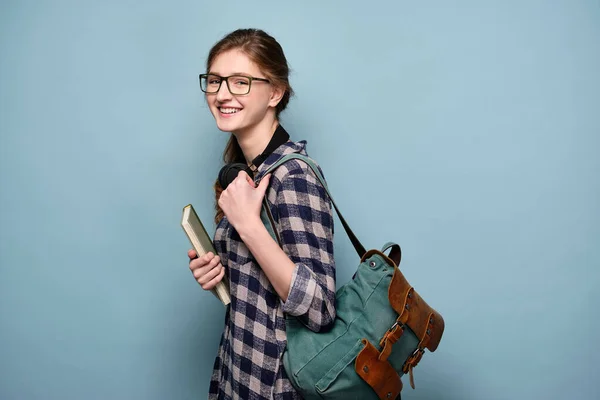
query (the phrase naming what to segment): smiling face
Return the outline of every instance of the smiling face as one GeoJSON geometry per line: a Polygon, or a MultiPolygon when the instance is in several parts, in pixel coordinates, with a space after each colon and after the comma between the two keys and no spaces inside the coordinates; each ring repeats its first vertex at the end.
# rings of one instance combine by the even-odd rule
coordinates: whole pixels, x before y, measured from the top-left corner
{"type": "MultiPolygon", "coordinates": [[[[270,127],[275,119],[275,107],[283,95],[282,91],[270,83],[256,80],[251,83],[250,93],[243,95],[232,95],[229,90],[224,80],[218,92],[213,94],[206,93],[206,99],[218,127],[221,131],[232,132],[237,136],[265,127],[270,127]]],[[[235,49],[224,52],[216,57],[210,68],[209,73],[221,76],[242,75],[266,79],[265,75],[255,63],[251,61],[249,57],[241,51],[235,49]]]]}

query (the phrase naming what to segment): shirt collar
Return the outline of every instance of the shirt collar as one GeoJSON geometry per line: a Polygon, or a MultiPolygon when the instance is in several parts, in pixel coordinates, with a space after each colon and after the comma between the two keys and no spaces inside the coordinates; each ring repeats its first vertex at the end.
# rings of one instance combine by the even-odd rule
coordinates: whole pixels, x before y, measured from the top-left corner
{"type": "MultiPolygon", "coordinates": [[[[279,161],[285,155],[293,153],[300,153],[306,156],[306,141],[304,140],[296,142],[288,139],[288,140],[276,147],[264,160],[259,166],[255,174],[255,182],[264,176],[266,170],[272,165],[279,161]]],[[[279,133],[280,137],[284,135],[289,138],[289,135],[280,123],[274,135],[274,136],[279,133]]]]}
{"type": "Polygon", "coordinates": [[[285,143],[289,140],[289,135],[285,129],[279,123],[269,142],[263,152],[257,156],[253,159],[250,165],[250,169],[253,171],[257,171],[261,164],[280,146],[285,143]]]}

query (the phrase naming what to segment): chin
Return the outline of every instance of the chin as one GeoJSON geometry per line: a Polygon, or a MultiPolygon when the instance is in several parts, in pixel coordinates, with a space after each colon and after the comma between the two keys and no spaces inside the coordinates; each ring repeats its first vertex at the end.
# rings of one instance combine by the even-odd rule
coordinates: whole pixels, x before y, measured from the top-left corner
{"type": "Polygon", "coordinates": [[[248,130],[247,129],[254,124],[243,116],[238,116],[231,118],[225,118],[221,116],[219,111],[215,110],[213,113],[217,127],[220,131],[232,133],[248,130]]]}
{"type": "Polygon", "coordinates": [[[231,123],[230,121],[224,121],[217,119],[216,124],[218,129],[224,132],[232,132],[238,129],[239,129],[239,124],[235,123],[231,123]]]}

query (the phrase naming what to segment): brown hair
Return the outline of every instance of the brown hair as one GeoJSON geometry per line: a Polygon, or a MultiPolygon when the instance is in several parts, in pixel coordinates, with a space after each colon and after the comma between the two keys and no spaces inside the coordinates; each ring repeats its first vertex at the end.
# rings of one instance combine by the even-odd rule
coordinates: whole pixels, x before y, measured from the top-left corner
{"type": "MultiPolygon", "coordinates": [[[[241,51],[249,57],[261,70],[265,76],[273,85],[285,89],[284,95],[276,107],[276,118],[279,119],[279,115],[286,107],[293,92],[289,80],[289,69],[286,57],[280,44],[271,36],[262,30],[258,29],[238,29],[228,34],[213,46],[208,55],[206,66],[208,71],[217,56],[225,52],[236,49],[241,51]]],[[[244,155],[235,137],[232,133],[223,153],[223,161],[227,163],[238,162],[245,163],[244,155]]],[[[223,190],[217,179],[214,185],[215,195],[215,223],[219,223],[223,216],[223,212],[218,205],[218,200],[223,190]]]]}

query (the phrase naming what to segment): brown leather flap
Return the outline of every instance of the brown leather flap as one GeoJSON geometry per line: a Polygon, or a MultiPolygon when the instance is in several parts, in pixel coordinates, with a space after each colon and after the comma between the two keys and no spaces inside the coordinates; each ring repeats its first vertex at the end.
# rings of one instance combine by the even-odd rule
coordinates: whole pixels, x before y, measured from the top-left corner
{"type": "Polygon", "coordinates": [[[390,303],[394,309],[400,316],[400,320],[411,328],[422,343],[433,353],[438,346],[444,330],[444,321],[442,317],[438,312],[428,305],[407,281],[402,273],[399,269],[395,269],[393,277],[388,290],[388,295],[390,303]]]}
{"type": "Polygon", "coordinates": [[[398,396],[402,389],[402,383],[400,377],[389,362],[379,360],[379,351],[366,339],[361,339],[365,346],[358,355],[355,362],[355,369],[357,373],[363,380],[369,384],[377,394],[380,399],[394,399],[398,396]]]}

